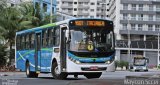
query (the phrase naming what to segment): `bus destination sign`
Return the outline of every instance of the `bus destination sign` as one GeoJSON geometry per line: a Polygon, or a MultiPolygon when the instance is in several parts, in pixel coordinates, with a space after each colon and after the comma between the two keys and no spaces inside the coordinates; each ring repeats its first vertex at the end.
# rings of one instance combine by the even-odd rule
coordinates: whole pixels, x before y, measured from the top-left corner
{"type": "Polygon", "coordinates": [[[105,26],[105,22],[103,21],[95,21],[91,20],[87,21],[77,20],[79,21],[75,21],[74,25],[77,26],[105,26]]]}

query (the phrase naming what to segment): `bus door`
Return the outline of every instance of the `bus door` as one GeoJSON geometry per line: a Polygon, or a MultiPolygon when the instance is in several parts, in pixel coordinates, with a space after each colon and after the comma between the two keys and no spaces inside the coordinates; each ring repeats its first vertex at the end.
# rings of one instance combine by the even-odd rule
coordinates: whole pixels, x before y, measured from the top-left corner
{"type": "Polygon", "coordinates": [[[61,69],[59,69],[63,72],[65,71],[63,69],[66,69],[66,39],[65,34],[67,27],[61,27],[60,34],[60,62],[61,68],[60,66],[61,69]]]}
{"type": "Polygon", "coordinates": [[[36,45],[35,52],[35,71],[38,72],[40,71],[41,67],[41,61],[40,63],[41,57],[41,32],[37,32],[36,35],[36,42],[34,43],[36,43],[35,47],[36,45]]]}

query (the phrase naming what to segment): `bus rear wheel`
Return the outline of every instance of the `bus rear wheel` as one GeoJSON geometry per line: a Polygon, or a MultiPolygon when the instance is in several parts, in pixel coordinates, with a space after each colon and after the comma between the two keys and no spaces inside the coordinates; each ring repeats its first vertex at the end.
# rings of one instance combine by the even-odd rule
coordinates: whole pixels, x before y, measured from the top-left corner
{"type": "Polygon", "coordinates": [[[60,72],[59,71],[58,66],[56,62],[55,61],[52,65],[52,71],[51,69],[52,76],[56,79],[66,79],[68,75],[66,74],[68,73],[60,72]]]}
{"type": "Polygon", "coordinates": [[[35,72],[31,72],[30,70],[30,66],[28,61],[26,64],[26,76],[29,78],[37,78],[38,76],[39,75],[35,72]]]}
{"type": "Polygon", "coordinates": [[[100,77],[102,74],[102,72],[98,73],[90,73],[84,74],[85,77],[89,79],[96,78],[100,78],[100,77]]]}

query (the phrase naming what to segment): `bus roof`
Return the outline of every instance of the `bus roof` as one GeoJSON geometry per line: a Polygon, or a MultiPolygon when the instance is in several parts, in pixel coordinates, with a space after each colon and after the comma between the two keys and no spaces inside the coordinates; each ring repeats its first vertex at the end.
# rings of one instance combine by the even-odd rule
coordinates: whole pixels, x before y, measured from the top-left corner
{"type": "Polygon", "coordinates": [[[79,20],[84,19],[84,20],[87,19],[85,20],[89,19],[93,19],[94,21],[94,19],[105,20],[112,21],[112,20],[108,18],[104,19],[96,18],[76,18],[74,19],[69,19],[57,22],[48,24],[41,26],[29,29],[16,32],[16,35],[20,35],[21,34],[33,32],[42,30],[43,29],[50,27],[54,27],[61,24],[68,24],[70,20],[77,20],[81,19],[79,20]]]}

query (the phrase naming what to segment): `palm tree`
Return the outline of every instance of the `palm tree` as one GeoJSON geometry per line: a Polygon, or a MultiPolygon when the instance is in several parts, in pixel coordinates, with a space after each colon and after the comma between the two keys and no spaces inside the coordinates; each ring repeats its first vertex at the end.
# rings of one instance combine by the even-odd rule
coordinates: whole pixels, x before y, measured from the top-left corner
{"type": "MultiPolygon", "coordinates": [[[[43,9],[40,8],[40,5],[38,5],[34,6],[33,3],[27,3],[29,2],[25,3],[25,2],[20,5],[21,6],[20,9],[22,16],[23,14],[23,19],[30,21],[33,21],[29,23],[32,24],[33,28],[35,25],[35,27],[40,26],[46,24],[48,24],[50,20],[50,15],[49,14],[44,12],[43,9]]],[[[56,20],[56,16],[53,15],[52,18],[53,16],[53,20],[51,21],[55,22],[56,20]]]]}
{"type": "MultiPolygon", "coordinates": [[[[47,23],[49,23],[49,15],[48,15],[42,11],[40,11],[40,6],[36,6],[36,11],[32,3],[23,3],[18,6],[14,7],[8,7],[4,4],[6,3],[5,1],[2,8],[0,8],[0,31],[1,29],[0,37],[4,39],[7,43],[4,45],[9,45],[10,51],[9,50],[10,54],[9,58],[10,62],[13,57],[14,59],[13,55],[14,51],[12,51],[12,47],[14,43],[15,39],[15,35],[16,31],[17,31],[30,28],[35,27],[46,24],[47,23]]],[[[53,18],[53,22],[54,21],[57,19],[53,18]]]]}

